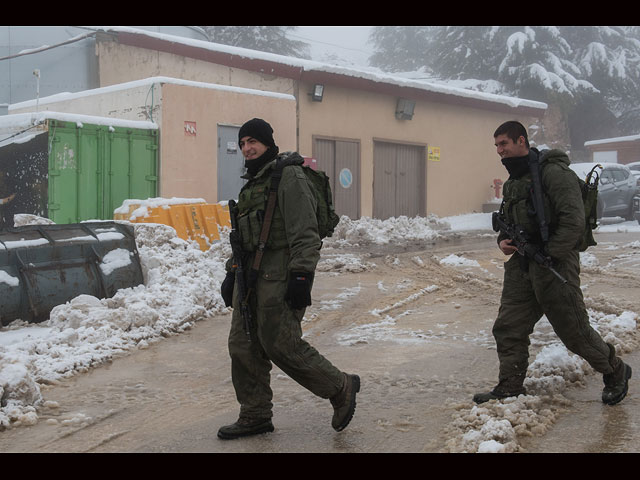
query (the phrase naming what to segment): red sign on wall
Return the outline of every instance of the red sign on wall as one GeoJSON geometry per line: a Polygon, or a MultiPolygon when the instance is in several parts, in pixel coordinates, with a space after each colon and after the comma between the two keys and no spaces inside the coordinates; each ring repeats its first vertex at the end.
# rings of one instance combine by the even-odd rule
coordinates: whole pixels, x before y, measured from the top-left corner
{"type": "Polygon", "coordinates": [[[196,122],[190,121],[185,121],[184,124],[185,135],[190,136],[196,136],[196,122]]]}

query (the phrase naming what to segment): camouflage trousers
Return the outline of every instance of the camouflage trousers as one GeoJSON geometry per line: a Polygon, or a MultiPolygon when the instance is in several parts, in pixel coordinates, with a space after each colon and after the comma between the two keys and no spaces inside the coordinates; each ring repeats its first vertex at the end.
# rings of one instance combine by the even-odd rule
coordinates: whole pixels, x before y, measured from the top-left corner
{"type": "Polygon", "coordinates": [[[580,287],[580,273],[579,252],[573,251],[555,268],[568,282],[564,285],[551,271],[530,260],[526,269],[521,268],[522,257],[516,253],[505,264],[504,281],[499,312],[492,331],[496,342],[500,366],[499,380],[526,373],[529,355],[528,350],[530,343],[529,337],[540,318],[545,315],[556,333],[567,349],[583,358],[597,371],[604,374],[612,372],[619,358],[612,356],[609,346],[595,330],[591,327],[580,287]]]}
{"type": "Polygon", "coordinates": [[[305,310],[292,310],[284,300],[287,286],[287,280],[267,280],[260,278],[258,282],[255,294],[251,296],[250,307],[252,315],[252,323],[250,342],[247,336],[237,297],[238,287],[234,288],[232,323],[228,341],[229,352],[232,364],[232,380],[240,408],[240,417],[249,418],[272,418],[272,391],[270,385],[270,372],[272,368],[272,362],[286,374],[302,386],[321,398],[330,398],[336,395],[343,386],[344,378],[343,373],[302,338],[301,322],[305,310]]]}

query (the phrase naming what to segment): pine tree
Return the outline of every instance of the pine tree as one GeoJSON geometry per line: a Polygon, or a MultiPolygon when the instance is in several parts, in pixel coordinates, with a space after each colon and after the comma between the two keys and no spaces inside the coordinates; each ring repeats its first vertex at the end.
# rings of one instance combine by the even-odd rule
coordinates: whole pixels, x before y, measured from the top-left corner
{"type": "Polygon", "coordinates": [[[500,93],[547,102],[562,111],[570,124],[572,145],[579,147],[586,140],[610,135],[640,133],[640,27],[578,26],[436,26],[431,27],[375,27],[370,38],[376,53],[370,60],[371,65],[393,72],[410,68],[424,70],[440,81],[463,80],[474,80],[478,83],[496,85],[500,93]],[[411,32],[402,34],[404,28],[411,32]]]}
{"type": "Polygon", "coordinates": [[[211,42],[261,51],[271,53],[301,58],[310,58],[309,51],[309,47],[305,42],[294,40],[287,38],[286,33],[295,31],[298,27],[288,26],[202,26],[209,37],[211,42]]]}

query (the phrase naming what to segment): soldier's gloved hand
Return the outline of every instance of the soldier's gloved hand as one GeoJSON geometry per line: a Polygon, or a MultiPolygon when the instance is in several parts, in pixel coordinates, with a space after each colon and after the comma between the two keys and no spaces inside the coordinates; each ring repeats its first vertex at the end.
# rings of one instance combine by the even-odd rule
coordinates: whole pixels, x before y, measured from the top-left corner
{"type": "Polygon", "coordinates": [[[234,288],[235,278],[235,272],[227,272],[226,276],[221,285],[221,295],[224,301],[226,307],[232,306],[232,301],[234,288]]]}
{"type": "Polygon", "coordinates": [[[301,309],[307,306],[311,305],[311,293],[313,277],[313,274],[302,272],[291,272],[290,274],[287,292],[284,299],[286,300],[293,309],[301,309]]]}

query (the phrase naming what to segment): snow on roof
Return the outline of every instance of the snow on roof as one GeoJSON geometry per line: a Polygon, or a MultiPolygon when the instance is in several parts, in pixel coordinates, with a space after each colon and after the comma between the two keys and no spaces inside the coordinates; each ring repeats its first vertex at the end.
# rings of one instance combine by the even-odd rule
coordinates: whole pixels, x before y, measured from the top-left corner
{"type": "Polygon", "coordinates": [[[111,26],[109,27],[87,27],[106,31],[135,34],[221,53],[225,53],[249,59],[267,61],[296,68],[306,72],[320,72],[353,77],[403,87],[408,87],[431,92],[503,104],[512,107],[525,107],[544,110],[548,107],[546,103],[489,93],[480,92],[436,82],[410,79],[388,74],[373,68],[362,68],[358,69],[340,66],[253,50],[167,34],[120,26],[111,26]]]}
{"type": "Polygon", "coordinates": [[[597,140],[587,141],[583,144],[586,146],[612,143],[621,142],[629,142],[636,141],[640,140],[640,134],[635,135],[610,138],[597,140]]]}
{"type": "MultiPolygon", "coordinates": [[[[109,86],[96,88],[73,93],[65,92],[39,98],[37,101],[40,105],[48,104],[71,99],[120,91],[149,85],[166,83],[212,89],[220,90],[245,94],[266,96],[291,100],[295,101],[295,97],[292,95],[246,88],[229,86],[202,82],[179,79],[162,76],[156,76],[122,83],[109,86]]],[[[30,107],[36,104],[36,100],[30,100],[9,105],[9,111],[30,107]]]]}
{"type": "Polygon", "coordinates": [[[149,129],[157,129],[158,125],[153,122],[145,121],[124,120],[115,118],[78,114],[66,113],[51,111],[43,111],[39,112],[32,112],[12,114],[4,116],[0,116],[0,129],[13,128],[26,128],[35,125],[43,124],[46,120],[51,119],[72,122],[79,124],[88,123],[86,124],[101,125],[115,127],[149,129]]]}

